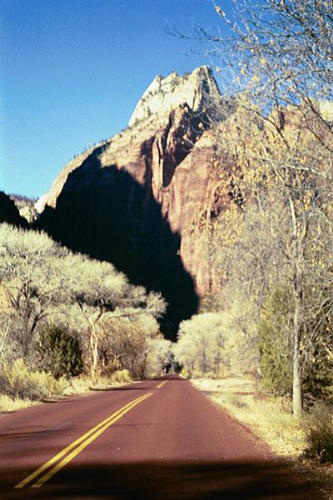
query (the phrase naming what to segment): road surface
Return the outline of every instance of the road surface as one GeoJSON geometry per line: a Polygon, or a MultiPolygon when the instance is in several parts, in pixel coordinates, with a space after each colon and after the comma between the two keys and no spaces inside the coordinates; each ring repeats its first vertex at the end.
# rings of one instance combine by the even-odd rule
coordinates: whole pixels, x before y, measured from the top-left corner
{"type": "Polygon", "coordinates": [[[69,397],[59,402],[44,404],[0,417],[0,497],[7,500],[21,498],[41,499],[149,499],[153,500],[174,499],[278,499],[289,500],[321,498],[311,485],[290,467],[276,459],[265,445],[259,441],[245,428],[216,407],[187,381],[175,376],[142,382],[86,396],[69,397]]]}

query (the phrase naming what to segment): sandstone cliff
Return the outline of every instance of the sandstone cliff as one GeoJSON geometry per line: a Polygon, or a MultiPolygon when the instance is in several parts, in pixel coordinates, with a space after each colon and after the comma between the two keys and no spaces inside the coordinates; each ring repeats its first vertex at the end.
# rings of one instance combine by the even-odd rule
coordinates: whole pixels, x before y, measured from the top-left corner
{"type": "Polygon", "coordinates": [[[175,109],[186,105],[191,109],[192,113],[200,113],[205,109],[209,115],[218,112],[217,107],[217,103],[220,96],[219,90],[210,70],[208,66],[203,66],[196,69],[190,74],[180,76],[175,72],[171,73],[165,78],[157,75],[141,97],[129,121],[129,126],[133,126],[139,121],[147,118],[152,114],[157,114],[161,115],[170,112],[175,109]]]}
{"type": "MultiPolygon", "coordinates": [[[[161,291],[169,303],[168,319],[174,324],[195,313],[198,303],[198,296],[213,291],[215,282],[210,274],[207,244],[203,233],[197,230],[211,202],[218,181],[211,167],[215,159],[214,135],[210,129],[211,120],[216,120],[217,111],[216,100],[221,100],[216,83],[208,67],[200,67],[190,75],[181,77],[173,73],[166,78],[156,77],[141,98],[130,120],[129,127],[123,132],[89,150],[69,163],[54,182],[49,193],[35,205],[41,213],[39,226],[72,249],[87,253],[96,258],[109,260],[126,273],[132,281],[161,291]]],[[[217,199],[214,209],[218,214],[226,200],[217,199]]]]}

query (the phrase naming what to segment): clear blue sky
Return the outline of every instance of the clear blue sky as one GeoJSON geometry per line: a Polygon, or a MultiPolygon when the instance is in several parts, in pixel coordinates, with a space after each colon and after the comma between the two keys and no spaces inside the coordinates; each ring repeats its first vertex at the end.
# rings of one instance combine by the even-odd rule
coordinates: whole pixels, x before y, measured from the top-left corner
{"type": "Polygon", "coordinates": [[[172,71],[183,73],[210,62],[204,55],[190,55],[191,48],[203,51],[205,47],[169,36],[165,31],[167,26],[175,26],[181,31],[190,33],[195,25],[203,25],[215,32],[221,24],[210,0],[0,0],[1,35],[0,42],[0,93],[1,97],[0,176],[0,188],[7,193],[17,193],[36,198],[47,191],[56,175],[71,158],[93,143],[110,137],[125,127],[138,99],[156,74],[165,75],[172,71]]]}

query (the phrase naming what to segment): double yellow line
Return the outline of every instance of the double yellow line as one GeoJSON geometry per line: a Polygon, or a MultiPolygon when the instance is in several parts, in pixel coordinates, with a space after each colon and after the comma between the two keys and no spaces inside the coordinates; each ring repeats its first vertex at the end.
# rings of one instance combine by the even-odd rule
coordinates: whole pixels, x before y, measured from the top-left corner
{"type": "Polygon", "coordinates": [[[161,389],[167,382],[168,381],[164,381],[162,382],[156,386],[156,388],[161,389]]]}
{"type": "Polygon", "coordinates": [[[121,418],[134,407],[142,402],[154,393],[150,392],[132,401],[101,422],[83,435],[60,452],[19,483],[15,485],[15,488],[22,488],[28,485],[33,488],[38,488],[41,486],[72,460],[93,441],[107,429],[121,418]]]}

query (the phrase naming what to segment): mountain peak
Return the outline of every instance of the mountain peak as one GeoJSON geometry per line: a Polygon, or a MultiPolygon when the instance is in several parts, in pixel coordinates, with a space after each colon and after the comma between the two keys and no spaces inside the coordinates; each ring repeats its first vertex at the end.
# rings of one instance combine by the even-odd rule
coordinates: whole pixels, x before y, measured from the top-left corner
{"type": "Polygon", "coordinates": [[[220,95],[220,93],[211,69],[207,66],[202,66],[195,69],[192,73],[188,73],[184,75],[178,75],[175,71],[164,77],[157,75],[145,91],[137,104],[129,122],[129,127],[155,113],[160,113],[169,112],[179,106],[186,105],[194,112],[199,112],[213,104],[220,95]]]}

